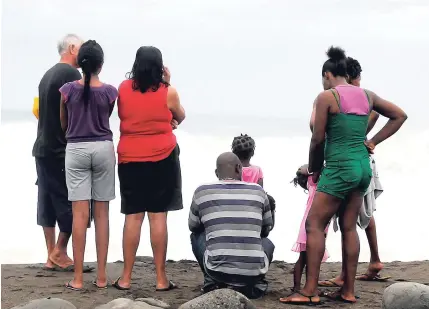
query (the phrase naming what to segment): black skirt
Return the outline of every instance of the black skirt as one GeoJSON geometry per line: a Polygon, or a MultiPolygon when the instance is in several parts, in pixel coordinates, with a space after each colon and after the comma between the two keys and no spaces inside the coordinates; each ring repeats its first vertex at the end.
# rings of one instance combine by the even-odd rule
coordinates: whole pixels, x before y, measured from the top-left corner
{"type": "Polygon", "coordinates": [[[118,175],[120,184],[121,204],[121,212],[126,215],[147,212],[156,213],[165,212],[183,209],[182,194],[182,183],[179,156],[180,151],[178,146],[177,146],[167,158],[156,162],[136,162],[122,163],[118,165],[118,175]]]}

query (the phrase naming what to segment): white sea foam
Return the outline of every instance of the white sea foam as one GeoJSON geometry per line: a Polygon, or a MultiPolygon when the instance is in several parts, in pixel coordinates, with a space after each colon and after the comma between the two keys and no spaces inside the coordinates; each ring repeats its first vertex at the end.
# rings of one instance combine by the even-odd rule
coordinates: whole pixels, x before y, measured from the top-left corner
{"type": "MultiPolygon", "coordinates": [[[[429,131],[411,132],[405,130],[378,148],[376,158],[381,179],[385,191],[378,200],[376,216],[379,239],[380,254],[383,261],[400,260],[404,261],[428,259],[429,255],[427,224],[429,204],[425,190],[425,179],[429,173],[429,168],[426,162],[429,152],[429,131]]],[[[0,183],[2,204],[1,209],[1,263],[20,263],[41,262],[47,259],[42,229],[36,225],[36,208],[37,194],[35,165],[31,153],[36,130],[35,122],[18,121],[1,124],[0,137],[2,148],[0,155],[1,172],[0,183]]],[[[290,250],[296,239],[304,211],[307,197],[301,189],[293,187],[290,182],[297,168],[307,161],[309,136],[288,137],[285,131],[285,138],[269,137],[257,137],[257,148],[253,163],[262,166],[264,173],[266,190],[277,199],[277,226],[270,236],[276,246],[275,258],[291,262],[296,260],[297,255],[290,250]]],[[[189,206],[193,191],[200,184],[214,179],[215,159],[220,152],[229,150],[231,136],[194,135],[179,129],[177,134],[181,150],[181,158],[185,210],[169,213],[169,240],[168,259],[193,259],[187,225],[189,206]]],[[[122,260],[122,229],[124,217],[120,212],[119,188],[117,186],[117,198],[110,207],[111,235],[109,254],[109,261],[122,260]]],[[[341,258],[339,234],[330,229],[327,244],[331,257],[330,261],[339,261],[341,258]]],[[[151,255],[148,225],[145,221],[138,255],[151,255]]],[[[96,260],[94,237],[94,229],[88,231],[86,261],[96,260]]],[[[361,261],[368,261],[369,251],[364,233],[361,232],[361,261]]],[[[117,132],[115,132],[115,142],[117,143],[117,132]]]]}

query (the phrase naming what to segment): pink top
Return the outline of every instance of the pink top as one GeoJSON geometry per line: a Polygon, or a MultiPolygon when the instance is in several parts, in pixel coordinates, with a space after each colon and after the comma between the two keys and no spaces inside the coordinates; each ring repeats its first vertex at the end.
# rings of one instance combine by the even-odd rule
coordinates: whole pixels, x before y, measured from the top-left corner
{"type": "Polygon", "coordinates": [[[262,170],[261,168],[257,166],[251,165],[252,166],[242,168],[242,181],[250,183],[259,183],[257,182],[261,179],[263,179],[263,175],[262,170]]]}
{"type": "Polygon", "coordinates": [[[366,92],[361,88],[355,86],[349,85],[340,85],[334,88],[338,92],[339,96],[340,107],[341,113],[345,114],[364,115],[368,115],[370,112],[370,107],[368,98],[366,92]]]}

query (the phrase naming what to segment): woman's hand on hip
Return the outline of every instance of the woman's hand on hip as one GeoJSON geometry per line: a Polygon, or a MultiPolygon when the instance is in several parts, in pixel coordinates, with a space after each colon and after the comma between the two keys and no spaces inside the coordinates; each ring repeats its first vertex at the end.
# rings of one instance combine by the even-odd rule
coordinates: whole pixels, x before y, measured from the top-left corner
{"type": "Polygon", "coordinates": [[[171,124],[173,130],[177,129],[179,124],[178,123],[175,119],[172,119],[171,124]]]}

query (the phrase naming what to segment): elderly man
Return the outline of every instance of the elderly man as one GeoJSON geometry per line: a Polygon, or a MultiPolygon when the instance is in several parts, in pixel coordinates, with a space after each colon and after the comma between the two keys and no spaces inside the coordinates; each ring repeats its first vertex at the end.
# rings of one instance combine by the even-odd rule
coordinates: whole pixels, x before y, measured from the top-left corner
{"type": "Polygon", "coordinates": [[[204,275],[204,284],[203,291],[207,292],[216,288],[229,287],[238,291],[251,298],[261,297],[267,289],[267,284],[264,279],[273,258],[274,245],[267,237],[273,226],[273,222],[268,198],[265,192],[259,185],[241,182],[242,168],[239,158],[234,154],[229,152],[218,156],[216,174],[219,181],[201,186],[195,191],[190,211],[188,224],[191,232],[191,241],[193,252],[199,264],[204,275]]]}
{"type": "Polygon", "coordinates": [[[38,191],[37,224],[43,227],[48,253],[48,258],[44,269],[52,270],[73,271],[74,267],[73,262],[67,254],[67,245],[72,232],[72,209],[68,199],[64,168],[65,162],[65,149],[66,145],[65,136],[60,123],[60,94],[59,90],[65,83],[81,79],[81,75],[77,69],[77,55],[80,47],[83,42],[79,37],[73,34],[68,34],[58,44],[58,52],[61,60],[45,73],[39,84],[39,100],[37,137],[32,152],[35,158],[38,180],[38,191]],[[55,244],[55,226],[58,222],[60,233],[55,244]]]}

